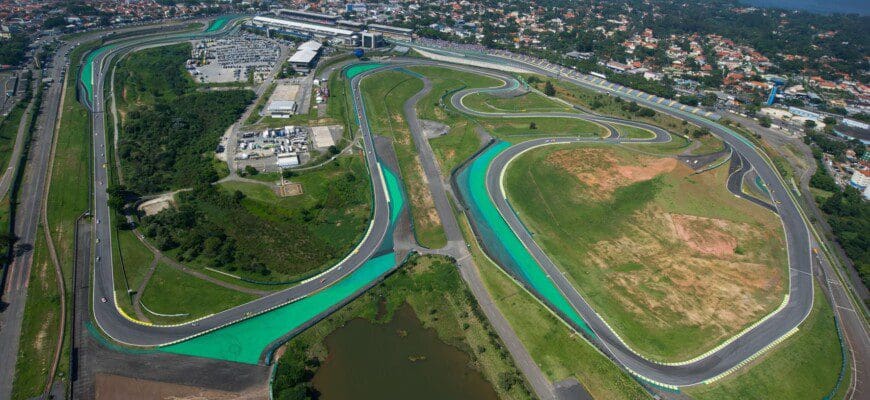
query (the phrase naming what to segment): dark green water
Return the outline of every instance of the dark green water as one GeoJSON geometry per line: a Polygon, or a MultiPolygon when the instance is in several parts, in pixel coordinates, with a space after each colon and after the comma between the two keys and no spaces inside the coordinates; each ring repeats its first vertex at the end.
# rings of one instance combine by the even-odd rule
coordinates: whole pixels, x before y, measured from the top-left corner
{"type": "Polygon", "coordinates": [[[469,365],[470,359],[467,354],[441,341],[434,330],[424,328],[410,307],[406,304],[396,312],[392,321],[386,324],[373,324],[363,319],[355,319],[328,336],[325,340],[329,353],[328,359],[320,367],[312,382],[324,400],[357,399],[413,399],[417,400],[474,399],[497,399],[497,395],[488,381],[476,370],[469,365]]]}

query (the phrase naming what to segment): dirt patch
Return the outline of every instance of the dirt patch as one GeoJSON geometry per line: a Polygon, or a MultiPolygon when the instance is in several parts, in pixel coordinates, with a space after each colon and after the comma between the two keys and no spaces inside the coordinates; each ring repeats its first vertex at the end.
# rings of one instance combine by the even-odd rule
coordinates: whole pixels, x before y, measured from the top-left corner
{"type": "Polygon", "coordinates": [[[284,197],[297,196],[303,194],[303,188],[301,184],[292,182],[285,182],[283,185],[277,186],[275,190],[277,195],[280,197],[284,197]]]}
{"type": "Polygon", "coordinates": [[[433,138],[445,135],[450,132],[450,126],[443,124],[439,122],[426,120],[419,120],[422,129],[423,135],[428,138],[433,138]]]}
{"type": "Polygon", "coordinates": [[[237,393],[209,389],[205,388],[138,379],[106,374],[96,374],[95,379],[95,396],[96,400],[147,399],[185,400],[213,399],[217,400],[232,399],[242,400],[269,399],[268,386],[264,385],[254,390],[237,393]]]}
{"type": "Polygon", "coordinates": [[[41,354],[43,347],[44,349],[46,339],[48,334],[48,330],[50,321],[53,320],[53,313],[49,313],[46,318],[41,325],[33,344],[35,350],[37,354],[41,354]]]}
{"type": "Polygon", "coordinates": [[[415,222],[421,223],[429,227],[433,227],[440,224],[440,220],[434,205],[434,201],[429,190],[427,177],[424,172],[420,164],[418,159],[416,159],[413,167],[416,175],[420,178],[419,182],[415,182],[409,189],[412,204],[416,214],[415,222]]]}
{"type": "Polygon", "coordinates": [[[145,215],[154,215],[165,209],[167,209],[175,205],[174,194],[170,193],[158,197],[144,202],[140,204],[139,209],[145,213],[145,215]]]}
{"type": "Polygon", "coordinates": [[[678,238],[691,248],[703,254],[707,254],[722,257],[733,255],[737,244],[737,239],[729,235],[723,231],[727,226],[728,222],[718,219],[713,219],[687,215],[670,215],[674,232],[678,238]]]}
{"type": "Polygon", "coordinates": [[[609,198],[617,188],[639,182],[649,180],[661,174],[672,171],[677,165],[677,160],[670,158],[662,158],[639,156],[635,158],[633,165],[625,165],[618,160],[612,150],[596,148],[578,148],[553,151],[547,155],[546,162],[571,174],[585,184],[595,189],[587,193],[597,200],[609,198]]]}
{"type": "Polygon", "coordinates": [[[675,324],[683,324],[710,329],[717,339],[727,337],[771,310],[780,301],[784,283],[782,272],[776,266],[760,248],[741,254],[735,253],[738,237],[746,241],[762,241],[767,239],[764,231],[753,225],[686,215],[675,215],[662,212],[653,205],[637,214],[623,236],[594,243],[589,252],[589,264],[602,270],[604,274],[603,283],[619,304],[650,328],[671,327],[675,324]]]}

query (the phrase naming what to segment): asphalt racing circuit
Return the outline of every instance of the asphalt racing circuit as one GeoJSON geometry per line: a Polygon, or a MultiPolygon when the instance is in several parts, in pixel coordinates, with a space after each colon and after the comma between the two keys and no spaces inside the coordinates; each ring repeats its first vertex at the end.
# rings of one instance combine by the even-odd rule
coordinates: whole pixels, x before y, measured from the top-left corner
{"type": "MultiPolygon", "coordinates": [[[[374,205],[370,226],[362,241],[344,260],[321,274],[295,286],[196,321],[170,326],[160,326],[139,322],[124,314],[117,305],[113,270],[111,224],[106,189],[108,177],[106,149],[113,141],[105,135],[105,83],[110,73],[113,59],[142,47],[173,43],[204,35],[224,35],[234,27],[226,22],[221,28],[194,34],[134,38],[105,45],[88,58],[93,76],[81,76],[81,85],[94,84],[87,101],[93,117],[94,191],[94,269],[92,290],[93,318],[103,334],[127,346],[155,347],[184,354],[197,354],[198,349],[227,344],[213,338],[219,331],[257,327],[272,314],[310,309],[303,320],[282,323],[283,333],[259,339],[257,356],[229,354],[224,359],[253,363],[269,361],[270,349],[331,312],[382,279],[400,263],[403,256],[395,252],[393,234],[401,213],[407,212],[400,183],[389,161],[391,154],[383,154],[376,145],[376,134],[370,131],[359,85],[362,80],[383,71],[418,65],[433,65],[465,70],[495,77],[505,82],[500,88],[466,89],[451,95],[450,106],[473,117],[501,118],[524,117],[549,118],[580,118],[608,127],[611,136],[604,138],[546,137],[516,144],[495,141],[466,163],[453,183],[487,254],[607,356],[643,380],[668,389],[711,382],[736,369],[794,332],[807,316],[813,305],[811,238],[805,220],[785,184],[762,152],[744,137],[711,119],[717,116],[558,67],[540,65],[526,60],[493,55],[462,56],[479,65],[461,65],[443,60],[400,59],[380,64],[346,67],[340,70],[350,79],[354,109],[358,121],[371,180],[374,205]],[[513,75],[495,70],[499,65],[527,70],[597,91],[616,95],[706,128],[726,143],[740,161],[740,177],[751,168],[762,179],[772,197],[770,205],[782,219],[788,249],[789,291],[780,307],[759,322],[705,354],[679,363],[663,363],[647,359],[629,348],[566,279],[528,233],[512,209],[502,188],[503,172],[514,158],[534,147],[568,143],[588,142],[617,144],[625,142],[656,143],[670,141],[670,135],[662,129],[643,123],[581,112],[543,112],[516,114],[483,113],[464,106],[462,98],[475,92],[514,91],[518,84],[513,75]],[[652,139],[621,138],[612,123],[634,126],[654,132],[652,139]]],[[[729,187],[736,195],[740,187],[729,180],[729,187]]]]}

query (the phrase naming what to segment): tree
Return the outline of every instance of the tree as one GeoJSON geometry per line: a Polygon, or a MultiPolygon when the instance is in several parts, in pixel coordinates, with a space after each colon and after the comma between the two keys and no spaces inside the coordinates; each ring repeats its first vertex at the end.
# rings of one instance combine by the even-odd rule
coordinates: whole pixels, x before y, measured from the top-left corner
{"type": "Polygon", "coordinates": [[[702,97],[701,102],[702,105],[707,107],[711,107],[715,105],[718,99],[717,96],[713,93],[707,93],[702,97]]]}
{"type": "Polygon", "coordinates": [[[545,84],[544,91],[543,91],[545,95],[550,96],[555,96],[556,92],[555,88],[554,87],[550,81],[547,81],[545,84]]]}
{"type": "Polygon", "coordinates": [[[531,122],[530,123],[529,128],[530,130],[534,130],[537,129],[537,126],[535,122],[533,121],[531,122]]]}
{"type": "Polygon", "coordinates": [[[336,146],[335,145],[331,145],[328,149],[329,153],[333,155],[336,155],[340,153],[340,149],[336,146]]]}
{"type": "Polygon", "coordinates": [[[763,127],[768,128],[771,126],[772,121],[770,117],[766,115],[763,115],[759,117],[759,125],[763,127]]]}
{"type": "Polygon", "coordinates": [[[256,168],[250,165],[246,165],[244,168],[245,173],[252,176],[257,175],[259,172],[256,168]]]}

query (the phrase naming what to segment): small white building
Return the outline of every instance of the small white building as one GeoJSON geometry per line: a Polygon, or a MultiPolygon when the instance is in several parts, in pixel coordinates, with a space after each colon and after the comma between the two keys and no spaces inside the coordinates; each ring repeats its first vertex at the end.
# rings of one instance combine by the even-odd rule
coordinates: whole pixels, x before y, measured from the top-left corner
{"type": "Polygon", "coordinates": [[[272,117],[281,118],[288,118],[296,113],[297,107],[297,102],[290,100],[287,101],[283,100],[276,101],[272,101],[267,107],[267,111],[272,117]]]}
{"type": "Polygon", "coordinates": [[[277,166],[281,168],[287,168],[299,165],[299,159],[298,154],[294,152],[279,154],[276,162],[277,166]]]}

